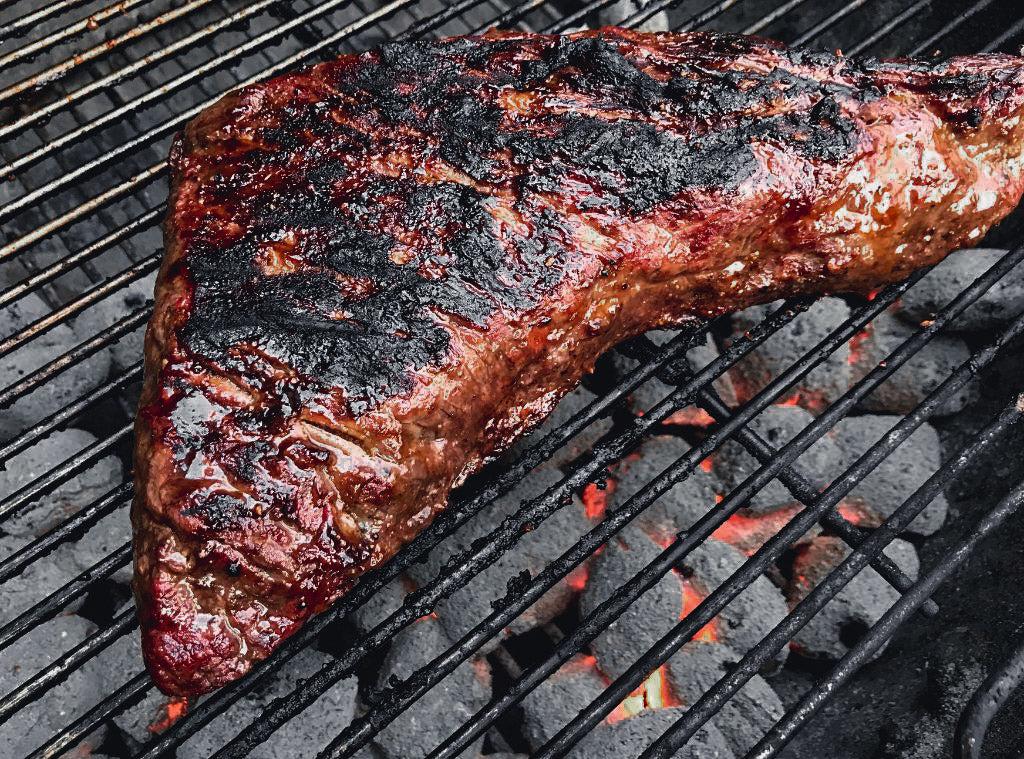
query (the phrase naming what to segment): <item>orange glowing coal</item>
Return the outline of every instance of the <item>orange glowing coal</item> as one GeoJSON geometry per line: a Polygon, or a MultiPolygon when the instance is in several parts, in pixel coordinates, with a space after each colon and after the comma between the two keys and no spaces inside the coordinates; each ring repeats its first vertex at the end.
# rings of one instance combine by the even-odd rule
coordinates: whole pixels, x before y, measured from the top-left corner
{"type": "Polygon", "coordinates": [[[636,689],[606,717],[606,723],[613,724],[632,717],[646,709],[652,710],[680,706],[684,704],[674,695],[669,685],[666,669],[663,665],[656,670],[636,689]]]}
{"type": "Polygon", "coordinates": [[[698,427],[705,428],[715,424],[714,418],[703,409],[691,406],[679,410],[675,412],[664,421],[665,425],[698,427]]]}
{"type": "Polygon", "coordinates": [[[187,697],[172,697],[168,701],[165,707],[165,714],[148,726],[148,730],[152,733],[161,733],[171,726],[187,712],[188,706],[188,702],[187,697]]]}
{"type": "Polygon", "coordinates": [[[706,473],[711,473],[713,469],[713,460],[711,455],[700,462],[699,467],[706,473]]]}
{"type": "Polygon", "coordinates": [[[783,528],[796,514],[801,509],[798,505],[784,507],[763,515],[752,514],[741,512],[734,514],[711,534],[713,538],[730,545],[749,556],[755,552],[774,534],[783,528]]]}
{"type": "MultiPolygon", "coordinates": [[[[683,607],[680,614],[680,619],[686,618],[704,599],[706,595],[697,590],[688,579],[681,578],[683,591],[683,607]]],[[[708,642],[717,642],[719,638],[716,619],[713,619],[697,632],[693,640],[708,642]]]]}
{"type": "Polygon", "coordinates": [[[788,397],[776,403],[775,405],[787,407],[797,407],[801,405],[801,395],[798,390],[788,397]]]}
{"type": "Polygon", "coordinates": [[[573,591],[579,593],[585,589],[589,576],[589,568],[588,564],[584,563],[573,570],[566,578],[566,582],[573,591]]]}
{"type": "Polygon", "coordinates": [[[848,364],[852,366],[856,366],[861,363],[864,353],[863,343],[870,337],[872,326],[868,324],[865,328],[854,335],[849,342],[849,349],[848,364]]]}
{"type": "Polygon", "coordinates": [[[582,499],[586,518],[593,520],[601,520],[606,514],[608,498],[615,490],[615,480],[609,477],[600,485],[596,483],[589,483],[582,492],[582,499]]]}

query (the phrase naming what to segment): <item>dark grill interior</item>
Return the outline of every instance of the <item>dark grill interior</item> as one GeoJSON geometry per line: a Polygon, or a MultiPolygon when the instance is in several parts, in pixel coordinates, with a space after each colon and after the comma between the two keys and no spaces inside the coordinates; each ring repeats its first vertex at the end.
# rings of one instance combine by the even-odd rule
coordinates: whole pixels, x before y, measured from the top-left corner
{"type": "MultiPolygon", "coordinates": [[[[31,1],[0,0],[0,223],[0,465],[0,755],[8,756],[445,757],[531,753],[536,756],[838,756],[853,743],[849,756],[942,756],[894,721],[884,739],[857,737],[861,724],[879,731],[863,701],[889,702],[891,714],[914,714],[872,659],[901,653],[919,663],[930,638],[899,631],[961,626],[964,639],[984,629],[965,601],[946,604],[951,576],[1013,591],[1013,513],[1024,497],[1016,424],[1024,411],[1020,333],[1020,221],[1014,216],[990,236],[992,266],[958,279],[936,270],[863,299],[790,302],[690,330],[654,334],[619,347],[538,432],[463,488],[438,522],[241,681],[188,705],[159,695],[142,667],[130,594],[130,450],[144,326],[159,258],[168,140],[186,121],[235,85],[396,38],[457,34],[498,26],[557,32],[600,23],[756,33],[794,43],[879,55],[1016,51],[1024,40],[1024,10],[993,0],[787,0],[440,2],[189,2],[64,0],[41,8],[31,1]],[[695,497],[703,476],[717,497],[683,526],[660,515],[665,499],[695,497]],[[974,549],[991,535],[1007,540],[1006,560],[985,566],[974,549]]],[[[950,739],[962,706],[977,688],[957,736],[960,756],[976,756],[990,722],[1022,675],[1009,638],[1021,606],[1012,604],[993,624],[976,672],[931,672],[935,695],[955,681],[952,713],[922,720],[917,732],[950,739]]],[[[1010,757],[1021,739],[1012,701],[991,730],[990,743],[1010,757]]]]}

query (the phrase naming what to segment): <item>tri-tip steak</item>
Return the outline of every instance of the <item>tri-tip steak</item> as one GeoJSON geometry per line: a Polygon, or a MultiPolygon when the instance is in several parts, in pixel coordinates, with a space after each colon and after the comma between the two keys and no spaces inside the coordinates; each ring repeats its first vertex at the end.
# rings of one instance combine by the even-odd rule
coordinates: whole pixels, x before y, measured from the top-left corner
{"type": "Polygon", "coordinates": [[[145,388],[136,426],[135,581],[146,662],[158,686],[169,694],[199,694],[235,679],[348,589],[362,572],[385,561],[444,509],[450,490],[542,419],[609,346],[648,329],[720,314],[785,296],[875,289],[976,240],[1017,204],[1022,192],[1024,61],[995,54],[939,62],[855,60],[747,37],[708,33],[648,34],[610,28],[561,36],[492,32],[481,36],[389,44],[232,92],[191,122],[174,144],[166,249],[147,338],[145,388]]]}

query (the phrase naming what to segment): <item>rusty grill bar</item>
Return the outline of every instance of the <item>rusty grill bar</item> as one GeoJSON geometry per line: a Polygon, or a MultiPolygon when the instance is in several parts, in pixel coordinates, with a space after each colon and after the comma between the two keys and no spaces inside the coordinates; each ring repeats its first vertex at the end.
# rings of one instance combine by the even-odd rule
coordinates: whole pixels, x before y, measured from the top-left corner
{"type": "MultiPolygon", "coordinates": [[[[473,654],[729,439],[735,439],[759,460],[758,470],[559,641],[541,664],[514,675],[512,685],[466,721],[431,757],[456,757],[540,683],[578,652],[775,477],[788,487],[803,509],[535,755],[547,758],[564,756],[581,738],[817,522],[851,546],[851,555],[644,753],[643,757],[669,757],[861,570],[870,565],[903,594],[887,615],[763,739],[749,756],[771,757],[913,612],[942,613],[928,596],[1022,500],[1020,487],[984,516],[955,552],[915,582],[880,553],[942,489],[974,464],[1023,413],[1019,400],[1006,408],[879,527],[866,530],[847,521],[836,508],[842,499],[929,417],[931,412],[990,364],[1004,346],[1024,333],[1024,316],[954,370],[942,384],[820,494],[791,467],[793,461],[1024,259],[1024,248],[1017,248],[971,285],[788,443],[775,451],[748,424],[922,279],[923,272],[876,295],[749,401],[732,410],[716,395],[711,383],[811,306],[809,300],[788,301],[699,372],[683,369],[685,352],[704,338],[709,324],[685,331],[663,347],[643,339],[623,348],[642,363],[627,379],[513,460],[490,466],[473,492],[457,494],[447,512],[389,563],[361,579],[354,591],[309,623],[245,678],[204,698],[183,717],[133,754],[150,759],[167,755],[283,667],[305,647],[526,477],[592,423],[613,413],[635,389],[654,376],[675,388],[619,434],[600,443],[559,482],[532,500],[406,599],[405,604],[286,696],[273,701],[213,756],[242,757],[313,701],[516,544],[520,537],[637,446],[663,420],[684,406],[702,407],[716,422],[702,441],[514,593],[441,655],[376,697],[374,710],[350,723],[328,746],[309,747],[319,758],[352,756],[416,700],[473,654]]],[[[8,179],[0,212],[5,227],[0,266],[19,267],[22,276],[0,293],[0,308],[13,307],[30,294],[43,296],[51,310],[0,339],[2,360],[154,272],[160,252],[140,253],[162,216],[165,140],[226,89],[381,40],[476,31],[495,25],[561,33],[617,5],[610,0],[572,3],[549,0],[369,3],[332,0],[284,9],[274,1],[214,4],[200,0],[164,8],[152,0],[135,0],[107,5],[66,0],[0,23],[0,140],[9,141],[0,170],[8,179]],[[129,136],[81,160],[79,148],[127,123],[129,136]],[[38,25],[94,4],[95,10],[30,39],[38,25]],[[77,294],[63,295],[55,284],[71,275],[84,275],[77,294]],[[177,74],[155,76],[156,68],[200,54],[177,74]],[[83,116],[82,107],[100,95],[110,106],[83,116]],[[244,37],[237,45],[211,47],[230,32],[244,37]],[[60,253],[41,263],[29,254],[49,247],[60,253]],[[141,116],[159,106],[172,115],[162,120],[141,116]],[[78,240],[83,223],[101,235],[78,240]],[[116,87],[133,82],[135,94],[120,95],[116,87]],[[27,137],[33,129],[49,132],[47,139],[27,137]],[[226,71],[244,61],[248,66],[237,74],[226,71]]],[[[103,627],[0,698],[0,723],[9,720],[137,626],[130,604],[103,627]]],[[[0,409],[40,391],[48,382],[142,327],[151,309],[145,302],[0,391],[0,409]]],[[[130,501],[133,485],[126,481],[0,562],[0,582],[5,584],[130,501]]],[[[0,653],[129,563],[131,546],[124,544],[0,628],[0,653]]],[[[128,367],[0,444],[1,465],[50,434],[100,409],[141,379],[141,364],[128,367]]],[[[132,434],[127,421],[0,501],[0,527],[112,451],[125,451],[132,434]]],[[[31,757],[61,756],[103,722],[141,700],[154,686],[141,670],[52,735],[31,757]]],[[[860,11],[870,12],[873,0],[851,1],[792,33],[806,0],[788,0],[736,31],[773,34],[796,44],[811,44],[860,11]]],[[[630,11],[619,23],[636,27],[664,9],[687,10],[676,30],[706,29],[742,10],[745,0],[655,0],[630,11]]],[[[993,0],[962,3],[922,38],[904,41],[907,53],[926,54],[993,6],[993,0]]],[[[866,37],[848,40],[847,53],[869,52],[930,10],[930,0],[920,0],[875,23],[866,37]]],[[[991,36],[985,50],[1007,49],[1024,35],[1024,16],[991,36]]],[[[979,746],[991,712],[979,719],[976,707],[962,727],[961,745],[979,746]]],[[[1018,679],[1015,658],[993,680],[1018,679]]]]}

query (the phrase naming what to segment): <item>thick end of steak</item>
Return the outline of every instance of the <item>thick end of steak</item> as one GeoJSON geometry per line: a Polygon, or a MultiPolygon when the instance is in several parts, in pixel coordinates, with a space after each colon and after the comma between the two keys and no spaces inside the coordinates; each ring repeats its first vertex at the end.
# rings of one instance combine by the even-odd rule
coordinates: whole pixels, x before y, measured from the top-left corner
{"type": "Polygon", "coordinates": [[[561,37],[503,33],[428,42],[396,43],[236,91],[192,121],[172,149],[173,185],[156,309],[147,337],[145,393],[137,424],[135,524],[136,586],[146,660],[160,689],[173,694],[197,694],[232,681],[348,590],[361,573],[385,561],[444,508],[450,490],[546,415],[609,346],[639,332],[798,294],[867,290],[898,279],[979,238],[1018,203],[1022,189],[1024,67],[1015,56],[980,56],[941,62],[851,60],[750,38],[712,34],[644,34],[606,29],[561,37]]]}

